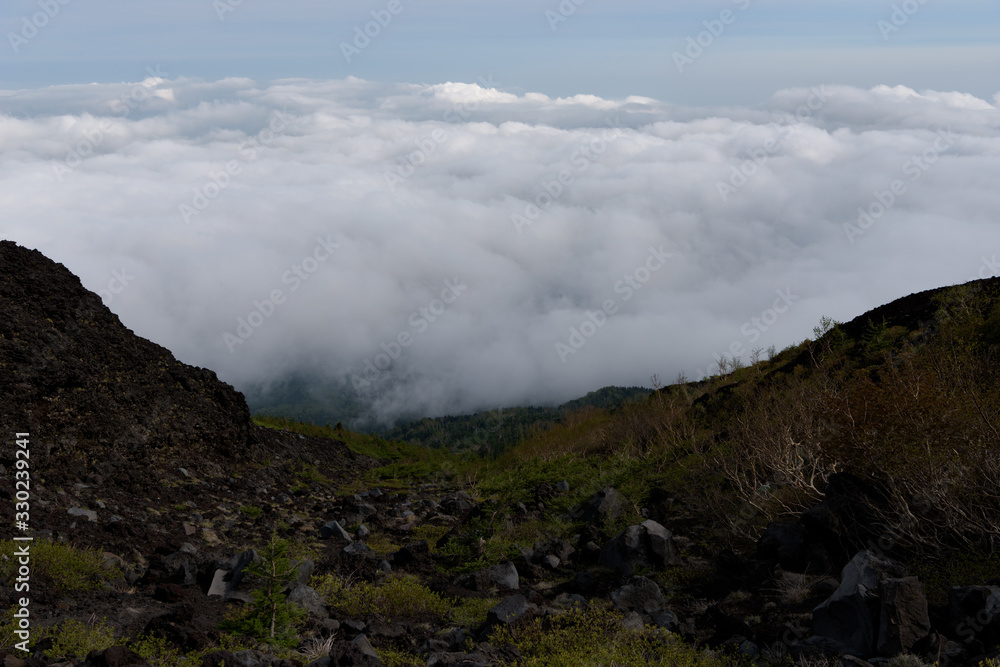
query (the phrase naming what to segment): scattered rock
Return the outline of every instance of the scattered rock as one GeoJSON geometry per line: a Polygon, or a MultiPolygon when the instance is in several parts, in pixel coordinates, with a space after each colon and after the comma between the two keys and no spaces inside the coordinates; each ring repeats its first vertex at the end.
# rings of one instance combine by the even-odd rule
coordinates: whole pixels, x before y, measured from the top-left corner
{"type": "Polygon", "coordinates": [[[641,524],[628,527],[605,546],[601,553],[600,562],[602,566],[618,571],[626,575],[631,575],[637,567],[661,569],[678,561],[672,538],[672,533],[655,521],[647,520],[641,524]]]}
{"type": "Polygon", "coordinates": [[[392,563],[396,566],[406,566],[417,562],[426,557],[429,553],[429,546],[426,540],[419,540],[403,547],[396,552],[392,557],[392,563]]]}
{"type": "Polygon", "coordinates": [[[440,505],[444,513],[454,516],[459,516],[468,512],[474,507],[474,503],[469,495],[463,491],[459,491],[441,498],[440,505]]]}
{"type": "Polygon", "coordinates": [[[68,514],[75,516],[85,517],[88,521],[92,522],[96,522],[98,518],[97,512],[76,507],[68,509],[68,514]]]}
{"type": "Polygon", "coordinates": [[[488,578],[503,590],[515,591],[519,589],[519,575],[514,563],[508,562],[493,566],[487,570],[488,578]]]}
{"type": "Polygon", "coordinates": [[[330,539],[335,537],[348,542],[353,542],[353,540],[349,533],[344,529],[338,521],[335,520],[321,526],[320,531],[321,539],[330,539]]]}
{"type": "Polygon", "coordinates": [[[506,597],[497,605],[489,610],[482,635],[486,636],[494,628],[500,625],[512,626],[529,611],[529,605],[527,600],[524,595],[517,594],[506,597]]]}
{"type": "Polygon", "coordinates": [[[202,667],[237,667],[238,663],[236,658],[232,652],[224,650],[219,650],[205,655],[202,660],[202,667]]]}
{"type": "Polygon", "coordinates": [[[195,555],[196,551],[192,545],[185,543],[177,552],[164,557],[162,561],[165,575],[173,582],[185,586],[191,586],[197,582],[198,570],[198,563],[195,555]]]}
{"type": "Polygon", "coordinates": [[[367,545],[362,542],[353,542],[345,547],[340,551],[344,555],[354,557],[366,557],[373,556],[375,552],[370,549],[367,545]]]}
{"type": "Polygon", "coordinates": [[[883,650],[890,651],[898,645],[904,652],[929,633],[930,625],[927,613],[927,604],[919,583],[915,578],[905,577],[900,565],[865,550],[856,555],[844,568],[839,589],[813,612],[813,631],[815,636],[828,639],[843,645],[844,652],[867,660],[883,650]]]}
{"type": "Polygon", "coordinates": [[[300,606],[314,616],[321,619],[329,617],[329,613],[323,600],[319,593],[312,588],[303,584],[299,583],[288,593],[287,600],[300,606]]]}
{"type": "Polygon", "coordinates": [[[363,633],[351,641],[337,641],[330,650],[330,667],[381,667],[382,662],[366,637],[363,633]]]}
{"type": "Polygon", "coordinates": [[[626,585],[612,592],[610,596],[613,604],[617,610],[623,613],[636,612],[645,618],[664,609],[664,598],[658,585],[649,579],[639,576],[633,576],[626,585]]]}
{"type": "Polygon", "coordinates": [[[881,607],[877,646],[877,652],[883,656],[893,656],[903,653],[909,653],[919,641],[927,637],[931,629],[927,602],[921,585],[916,577],[889,578],[882,582],[881,592],[881,607]]]}
{"type": "Polygon", "coordinates": [[[594,494],[588,503],[577,512],[577,516],[580,520],[590,523],[603,523],[617,519],[621,515],[622,505],[620,495],[615,488],[609,486],[594,494]]]}

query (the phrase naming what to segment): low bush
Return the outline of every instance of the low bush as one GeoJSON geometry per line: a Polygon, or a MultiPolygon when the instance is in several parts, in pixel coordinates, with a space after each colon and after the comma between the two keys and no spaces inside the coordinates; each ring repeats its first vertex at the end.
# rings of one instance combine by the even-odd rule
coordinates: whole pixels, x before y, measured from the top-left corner
{"type": "Polygon", "coordinates": [[[676,636],[662,629],[647,626],[639,632],[623,628],[621,615],[592,605],[588,608],[550,617],[540,618],[513,631],[502,627],[492,635],[490,641],[496,646],[511,644],[519,650],[523,660],[517,664],[529,667],[594,667],[606,665],[625,667],[722,667],[736,664],[723,657],[686,645],[676,636]]]}
{"type": "MultiPolygon", "coordinates": [[[[114,580],[121,574],[118,568],[106,562],[100,551],[89,549],[78,549],[67,544],[42,540],[34,540],[30,547],[30,563],[33,588],[36,583],[45,584],[52,592],[60,595],[84,591],[98,590],[106,583],[114,580]]],[[[14,552],[25,544],[8,540],[0,541],[0,579],[12,582],[19,564],[14,552]]]]}
{"type": "Polygon", "coordinates": [[[377,616],[389,619],[399,617],[418,619],[430,617],[441,618],[446,617],[451,608],[451,603],[426,587],[415,577],[407,575],[391,575],[381,582],[371,583],[362,581],[350,582],[334,574],[313,578],[312,587],[325,596],[329,605],[349,616],[377,616]]]}

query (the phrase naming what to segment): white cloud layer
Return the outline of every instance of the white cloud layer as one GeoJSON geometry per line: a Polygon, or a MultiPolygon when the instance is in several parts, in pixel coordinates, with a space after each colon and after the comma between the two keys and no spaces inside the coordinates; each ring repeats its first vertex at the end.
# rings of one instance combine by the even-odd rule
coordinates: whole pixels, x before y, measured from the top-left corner
{"type": "Polygon", "coordinates": [[[997,273],[995,255],[1000,252],[1000,115],[995,103],[965,94],[882,86],[869,90],[838,86],[779,91],[764,108],[687,108],[639,97],[618,100],[505,93],[480,84],[388,85],[353,79],[330,81],[150,80],[137,84],[63,86],[0,93],[0,159],[2,236],[41,250],[78,274],[136,332],[168,347],[184,361],[212,368],[241,388],[299,371],[320,371],[337,379],[365,378],[366,363],[389,366],[384,378],[361,390],[382,416],[455,413],[504,405],[562,401],[607,384],[648,384],[649,377],[710,371],[714,355],[794,342],[806,337],[823,314],[843,320],[907,293],[997,273]],[[277,289],[280,303],[266,304],[277,289]]]}

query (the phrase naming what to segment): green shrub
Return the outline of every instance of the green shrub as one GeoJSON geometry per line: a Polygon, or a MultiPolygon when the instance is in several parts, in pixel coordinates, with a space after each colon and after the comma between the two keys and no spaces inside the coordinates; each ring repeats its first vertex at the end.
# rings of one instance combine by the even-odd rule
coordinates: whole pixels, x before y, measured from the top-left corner
{"type": "Polygon", "coordinates": [[[383,667],[421,667],[426,663],[417,656],[413,654],[387,647],[376,647],[375,649],[381,660],[383,667]]]}
{"type": "MultiPolygon", "coordinates": [[[[115,566],[107,565],[100,551],[88,549],[78,549],[66,544],[35,539],[30,545],[32,587],[36,582],[43,583],[59,595],[100,589],[107,582],[114,580],[121,573],[115,566]]],[[[14,555],[17,548],[22,547],[26,543],[7,540],[0,542],[0,579],[12,582],[18,563],[14,555]]]]}
{"type": "MultiPolygon", "coordinates": [[[[73,619],[68,619],[52,626],[32,628],[31,646],[33,646],[43,639],[50,639],[53,645],[45,652],[50,661],[60,661],[70,658],[84,658],[92,651],[100,651],[117,644],[113,628],[104,621],[86,623],[73,619]]],[[[7,634],[0,631],[0,635],[7,634]]]]}
{"type": "Polygon", "coordinates": [[[477,626],[481,624],[486,620],[489,610],[499,604],[500,600],[495,598],[461,598],[456,600],[451,611],[451,618],[453,622],[462,627],[468,628],[477,626]]]}
{"type": "Polygon", "coordinates": [[[514,629],[501,628],[491,636],[490,641],[495,646],[511,644],[517,647],[524,660],[517,664],[529,667],[582,667],[610,665],[621,667],[673,667],[682,665],[686,667],[722,667],[736,664],[723,658],[689,646],[667,631],[649,626],[640,631],[627,630],[621,624],[621,615],[592,605],[586,609],[572,611],[561,615],[536,619],[532,622],[514,629]]]}
{"type": "Polygon", "coordinates": [[[445,617],[451,608],[450,602],[427,588],[415,577],[408,575],[394,575],[378,583],[360,582],[350,583],[334,575],[313,578],[312,586],[327,598],[327,603],[348,616],[378,616],[386,618],[404,617],[408,618],[445,617]]]}
{"type": "Polygon", "coordinates": [[[243,505],[238,509],[245,515],[252,519],[256,519],[260,517],[263,513],[262,509],[253,505],[243,505]]]}

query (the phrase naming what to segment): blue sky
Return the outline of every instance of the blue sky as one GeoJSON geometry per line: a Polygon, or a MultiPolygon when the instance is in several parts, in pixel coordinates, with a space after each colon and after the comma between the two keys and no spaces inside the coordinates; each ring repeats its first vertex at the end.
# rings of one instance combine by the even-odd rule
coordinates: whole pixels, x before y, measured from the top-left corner
{"type": "Polygon", "coordinates": [[[148,67],[158,66],[169,75],[214,80],[234,75],[262,81],[292,77],[334,79],[354,76],[373,81],[427,83],[476,80],[490,75],[504,90],[542,92],[554,97],[585,93],[612,98],[641,95],[679,104],[760,104],[781,88],[829,83],[869,87],[879,84],[904,85],[914,89],[957,90],[989,99],[998,91],[1000,3],[971,0],[909,0],[910,13],[886,39],[877,22],[891,21],[894,9],[907,3],[887,1],[724,0],[707,2],[673,2],[564,0],[563,6],[576,9],[553,29],[546,12],[561,13],[558,0],[400,0],[400,10],[372,43],[348,63],[338,45],[353,40],[354,30],[372,20],[371,12],[385,11],[391,0],[368,0],[346,3],[311,0],[287,0],[281,3],[258,0],[5,0],[0,10],[4,42],[0,47],[0,87],[10,90],[69,83],[137,81],[148,67]],[[680,73],[671,57],[728,9],[733,19],[693,64],[680,73]],[[29,41],[11,44],[11,35],[23,35],[25,17],[37,17],[47,4],[52,15],[29,41]]]}

